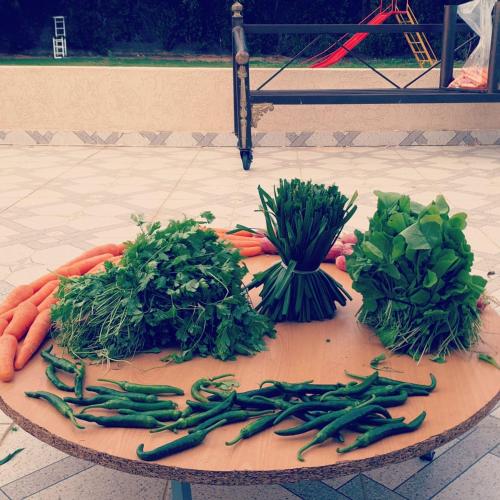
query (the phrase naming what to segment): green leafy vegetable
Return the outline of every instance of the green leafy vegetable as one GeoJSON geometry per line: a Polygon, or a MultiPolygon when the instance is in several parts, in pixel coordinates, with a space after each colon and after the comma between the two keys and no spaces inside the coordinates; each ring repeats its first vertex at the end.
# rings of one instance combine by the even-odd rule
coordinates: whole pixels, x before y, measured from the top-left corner
{"type": "Polygon", "coordinates": [[[485,288],[486,280],[470,274],[473,261],[473,255],[463,233],[466,223],[466,215],[462,213],[451,216],[445,199],[441,196],[426,207],[412,202],[408,196],[392,193],[375,192],[378,198],[377,210],[370,220],[369,229],[366,233],[356,232],[359,244],[354,247],[354,253],[347,260],[347,269],[353,281],[353,288],[363,295],[363,304],[358,314],[360,321],[374,328],[385,346],[394,350],[408,353],[417,360],[427,353],[435,353],[438,359],[455,349],[468,350],[479,338],[480,316],[477,303],[485,288]]]}
{"type": "Polygon", "coordinates": [[[381,353],[381,354],[377,356],[370,361],[370,367],[374,368],[372,369],[377,369],[380,363],[386,359],[386,355],[383,353],[381,353]]]}
{"type": "Polygon", "coordinates": [[[500,369],[500,366],[496,360],[491,356],[487,354],[483,353],[479,353],[478,355],[478,359],[482,361],[486,362],[490,364],[498,369],[500,369]]]}
{"type": "Polygon", "coordinates": [[[142,219],[134,217],[141,232],[134,242],[128,245],[119,267],[107,263],[103,273],[63,279],[58,292],[59,302],[53,309],[53,319],[56,324],[55,334],[60,344],[74,356],[107,359],[122,359],[143,351],[150,351],[156,348],[177,348],[181,351],[171,357],[176,361],[186,360],[196,355],[211,356],[224,360],[232,358],[237,354],[249,355],[265,349],[264,336],[275,336],[271,322],[252,308],[242,281],[247,271],[238,252],[219,240],[214,232],[200,226],[213,220],[211,213],[204,213],[199,221],[191,219],[172,221],[163,229],[158,221],[147,226],[142,219]]]}
{"type": "Polygon", "coordinates": [[[0,459],[0,465],[3,465],[7,463],[15,457],[16,455],[24,450],[24,448],[21,448],[17,449],[13,452],[9,454],[5,457],[2,459],[0,459]]]}
{"type": "Polygon", "coordinates": [[[281,258],[279,262],[263,272],[256,274],[249,288],[263,286],[260,295],[262,299],[257,309],[275,321],[290,321],[307,322],[313,320],[321,320],[333,317],[336,310],[336,304],[345,305],[350,296],[333,278],[319,268],[326,255],[340,234],[344,226],[357,209],[354,203],[357,193],[350,200],[343,195],[335,184],[329,187],[295,179],[290,181],[282,179],[272,196],[259,186],[258,191],[261,203],[261,210],[265,216],[267,237],[276,248],[281,258]]]}
{"type": "Polygon", "coordinates": [[[431,361],[439,364],[443,364],[446,363],[446,358],[443,356],[435,356],[430,359],[431,361]]]}

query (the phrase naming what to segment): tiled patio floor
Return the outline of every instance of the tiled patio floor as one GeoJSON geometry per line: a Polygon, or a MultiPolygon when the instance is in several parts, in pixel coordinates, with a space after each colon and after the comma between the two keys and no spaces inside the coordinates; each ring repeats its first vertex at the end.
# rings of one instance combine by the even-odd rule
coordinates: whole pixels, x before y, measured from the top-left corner
{"type": "MultiPolygon", "coordinates": [[[[336,182],[346,194],[357,189],[360,195],[358,211],[351,227],[364,228],[375,206],[373,190],[402,191],[422,202],[428,202],[438,193],[444,193],[454,211],[467,211],[469,215],[468,237],[476,254],[476,270],[483,275],[490,273],[489,293],[500,299],[500,147],[442,148],[437,147],[325,149],[257,149],[253,170],[244,173],[235,149],[105,148],[79,147],[2,147],[0,151],[0,297],[13,286],[28,281],[92,245],[131,238],[136,232],[130,221],[130,213],[143,213],[149,218],[167,219],[173,216],[196,215],[210,208],[217,217],[217,226],[228,226],[235,223],[262,225],[260,214],[254,212],[257,204],[256,187],[260,184],[270,188],[280,177],[299,177],[328,183],[336,182]]],[[[500,488],[500,407],[472,431],[438,450],[438,457],[431,465],[416,459],[359,475],[316,482],[258,487],[193,487],[194,499],[335,499],[340,498],[363,499],[497,499],[500,488]]],[[[160,499],[168,495],[168,484],[164,481],[121,473],[70,457],[40,442],[19,429],[15,432],[8,418],[0,413],[0,458],[19,446],[27,449],[0,469],[0,500],[26,498],[71,500],[91,497],[103,500],[119,498],[160,499]]]]}

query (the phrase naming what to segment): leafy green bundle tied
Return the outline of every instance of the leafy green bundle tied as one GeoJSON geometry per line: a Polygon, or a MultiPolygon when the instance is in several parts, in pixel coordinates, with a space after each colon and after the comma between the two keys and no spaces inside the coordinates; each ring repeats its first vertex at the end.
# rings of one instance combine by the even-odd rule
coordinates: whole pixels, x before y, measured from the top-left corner
{"type": "Polygon", "coordinates": [[[378,199],[378,207],[369,224],[369,230],[363,234],[357,231],[358,242],[353,253],[347,260],[347,269],[353,280],[353,288],[363,295],[363,304],[358,314],[360,321],[374,328],[385,346],[419,358],[424,354],[433,352],[440,356],[456,349],[467,350],[479,339],[480,319],[477,302],[485,287],[486,281],[482,277],[470,275],[474,256],[463,232],[466,226],[466,214],[460,213],[450,216],[449,207],[443,196],[438,196],[435,201],[425,207],[400,194],[376,192],[378,199]]]}
{"type": "Polygon", "coordinates": [[[212,356],[225,360],[240,354],[250,355],[265,349],[264,335],[274,336],[274,329],[269,320],[255,311],[250,304],[242,279],[247,272],[239,253],[220,241],[215,233],[199,226],[214,219],[210,213],[204,213],[200,221],[189,219],[171,222],[163,229],[158,222],[145,226],[143,221],[137,221],[141,231],[136,240],[127,247],[119,266],[106,263],[106,271],[98,274],[64,279],[58,292],[59,302],[53,309],[53,318],[57,326],[55,333],[61,345],[67,348],[71,354],[81,357],[97,357],[103,359],[123,359],[141,351],[157,347],[181,348],[181,353],[173,357],[177,362],[188,359],[195,355],[212,356]]]}
{"type": "Polygon", "coordinates": [[[340,234],[344,226],[357,209],[354,203],[357,193],[350,200],[340,192],[335,184],[329,187],[295,179],[290,181],[282,179],[271,197],[260,185],[258,189],[261,202],[261,210],[265,215],[267,235],[278,251],[281,261],[263,272],[256,275],[249,288],[264,286],[260,294],[262,299],[257,309],[275,321],[293,321],[304,322],[327,319],[335,316],[336,304],[345,305],[350,296],[337,281],[319,268],[328,252],[340,234]]]}

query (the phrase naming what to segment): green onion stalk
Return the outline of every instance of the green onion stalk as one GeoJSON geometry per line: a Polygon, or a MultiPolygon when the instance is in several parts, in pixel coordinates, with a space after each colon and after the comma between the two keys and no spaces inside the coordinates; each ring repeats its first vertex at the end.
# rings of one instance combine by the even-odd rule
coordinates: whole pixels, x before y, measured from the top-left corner
{"type": "Polygon", "coordinates": [[[276,322],[286,321],[305,322],[332,318],[336,311],[336,303],[344,306],[351,297],[341,284],[320,268],[321,264],[347,222],[351,219],[357,208],[354,202],[357,197],[357,192],[349,199],[341,193],[336,185],[326,187],[322,184],[315,184],[297,179],[281,180],[272,197],[260,185],[258,191],[261,203],[260,211],[264,213],[268,240],[275,245],[282,260],[263,272],[256,274],[248,289],[263,285],[257,310],[276,322]]]}

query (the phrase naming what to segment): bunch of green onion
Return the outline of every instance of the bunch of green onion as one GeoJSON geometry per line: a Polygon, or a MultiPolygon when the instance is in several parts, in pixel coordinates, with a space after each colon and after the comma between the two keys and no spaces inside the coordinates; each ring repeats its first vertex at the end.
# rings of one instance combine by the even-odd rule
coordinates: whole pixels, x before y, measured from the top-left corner
{"type": "Polygon", "coordinates": [[[343,306],[351,298],[342,285],[321,269],[320,265],[339,236],[343,228],[356,211],[355,201],[357,192],[349,199],[341,193],[336,185],[326,187],[322,184],[315,184],[297,179],[281,180],[272,197],[260,185],[258,191],[261,202],[261,208],[266,220],[267,237],[276,247],[282,260],[263,272],[256,274],[248,288],[263,286],[259,296],[263,299],[256,308],[275,322],[286,321],[306,322],[332,318],[336,310],[336,302],[343,306]]]}

